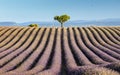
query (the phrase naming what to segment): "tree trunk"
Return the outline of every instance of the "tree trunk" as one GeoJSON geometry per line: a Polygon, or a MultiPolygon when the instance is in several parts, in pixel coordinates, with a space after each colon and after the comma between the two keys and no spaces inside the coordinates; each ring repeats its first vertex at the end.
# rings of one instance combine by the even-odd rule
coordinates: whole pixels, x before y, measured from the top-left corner
{"type": "Polygon", "coordinates": [[[61,23],[61,27],[63,27],[63,23],[61,23]]]}

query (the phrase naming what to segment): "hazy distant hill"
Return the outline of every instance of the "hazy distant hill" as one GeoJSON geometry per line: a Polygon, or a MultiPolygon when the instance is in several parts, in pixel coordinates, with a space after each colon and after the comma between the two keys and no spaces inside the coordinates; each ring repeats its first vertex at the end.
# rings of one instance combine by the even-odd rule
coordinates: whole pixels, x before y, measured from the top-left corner
{"type": "Polygon", "coordinates": [[[0,26],[14,26],[18,24],[15,22],[0,22],[0,26]]]}
{"type": "MultiPolygon", "coordinates": [[[[69,21],[65,23],[65,25],[66,27],[71,26],[89,26],[93,25],[102,26],[114,26],[118,25],[116,26],[120,25],[120,19],[119,18],[117,19],[108,19],[98,20],[94,20],[88,21],[90,20],[86,21],[88,20],[81,20],[69,21]]],[[[45,27],[51,26],[49,27],[56,26],[57,27],[61,25],[56,21],[52,21],[54,22],[26,22],[22,23],[10,22],[0,22],[0,26],[28,26],[29,24],[36,23],[40,25],[41,26],[47,26],[45,27]]]]}

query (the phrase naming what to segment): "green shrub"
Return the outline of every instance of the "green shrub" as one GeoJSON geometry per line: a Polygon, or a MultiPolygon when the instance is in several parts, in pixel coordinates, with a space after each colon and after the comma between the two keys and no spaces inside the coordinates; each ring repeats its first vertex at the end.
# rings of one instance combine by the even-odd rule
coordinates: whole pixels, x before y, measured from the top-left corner
{"type": "Polygon", "coordinates": [[[30,24],[29,27],[35,27],[35,28],[40,26],[37,24],[30,24]]]}

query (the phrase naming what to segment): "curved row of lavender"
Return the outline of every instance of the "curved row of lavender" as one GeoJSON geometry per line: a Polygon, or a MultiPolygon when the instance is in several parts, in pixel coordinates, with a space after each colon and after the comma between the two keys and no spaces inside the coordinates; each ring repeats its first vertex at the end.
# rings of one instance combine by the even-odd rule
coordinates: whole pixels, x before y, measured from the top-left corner
{"type": "Polygon", "coordinates": [[[90,27],[81,27],[55,28],[56,27],[51,28],[47,28],[41,27],[42,28],[18,27],[7,27],[1,26],[0,29],[0,75],[87,75],[119,75],[120,73],[120,27],[96,27],[94,26],[90,27]]]}

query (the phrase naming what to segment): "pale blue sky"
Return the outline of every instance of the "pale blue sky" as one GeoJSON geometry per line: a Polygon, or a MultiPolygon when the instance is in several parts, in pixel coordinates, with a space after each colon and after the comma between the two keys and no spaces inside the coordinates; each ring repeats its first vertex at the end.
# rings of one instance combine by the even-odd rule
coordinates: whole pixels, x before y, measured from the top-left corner
{"type": "Polygon", "coordinates": [[[23,22],[34,21],[53,21],[53,17],[56,15],[67,14],[71,16],[71,20],[95,20],[111,18],[120,18],[120,0],[0,0],[0,22],[5,21],[23,22]]]}

